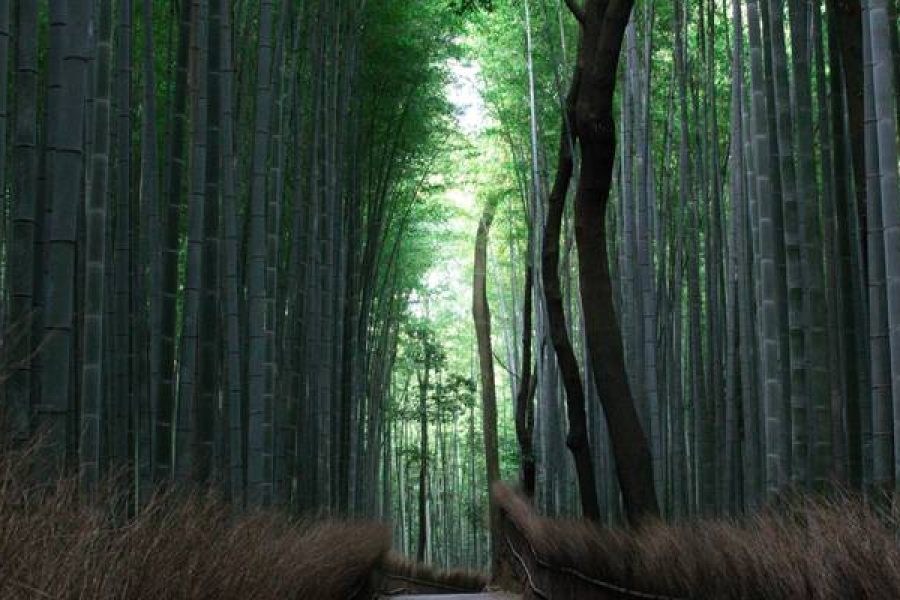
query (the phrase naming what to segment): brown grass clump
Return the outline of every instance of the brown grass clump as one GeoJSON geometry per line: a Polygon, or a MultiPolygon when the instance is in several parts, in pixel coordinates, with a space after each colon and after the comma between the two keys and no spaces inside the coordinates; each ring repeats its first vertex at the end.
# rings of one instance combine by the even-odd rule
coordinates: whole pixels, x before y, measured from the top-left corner
{"type": "Polygon", "coordinates": [[[484,575],[462,570],[439,570],[407,559],[395,553],[389,553],[379,571],[380,581],[378,587],[383,595],[427,594],[459,594],[480,592],[487,586],[488,580],[484,575]]]}
{"type": "Polygon", "coordinates": [[[544,581],[573,577],[573,571],[584,577],[635,591],[676,598],[795,599],[900,598],[900,548],[897,524],[878,515],[862,503],[846,498],[828,501],[799,500],[789,507],[768,511],[741,521],[705,520],[675,525],[653,525],[637,530],[603,528],[580,520],[551,520],[535,516],[526,502],[503,486],[494,490],[509,520],[527,539],[543,566],[544,581]]]}
{"type": "Polygon", "coordinates": [[[341,600],[367,597],[371,573],[390,548],[389,532],[385,526],[365,523],[298,522],[276,513],[262,513],[236,518],[225,504],[209,496],[157,497],[139,516],[124,523],[109,516],[107,511],[80,508],[74,481],[62,481],[49,490],[27,485],[27,457],[8,454],[0,458],[0,598],[181,599],[292,599],[341,600]]]}

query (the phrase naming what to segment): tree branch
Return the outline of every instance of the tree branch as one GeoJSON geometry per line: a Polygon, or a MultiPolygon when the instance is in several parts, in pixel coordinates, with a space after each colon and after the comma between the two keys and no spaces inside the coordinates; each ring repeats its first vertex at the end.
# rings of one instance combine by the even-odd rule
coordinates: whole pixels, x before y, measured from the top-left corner
{"type": "Polygon", "coordinates": [[[584,25],[585,21],[585,14],[584,9],[577,4],[577,0],[565,0],[566,5],[575,17],[580,24],[584,25]]]}

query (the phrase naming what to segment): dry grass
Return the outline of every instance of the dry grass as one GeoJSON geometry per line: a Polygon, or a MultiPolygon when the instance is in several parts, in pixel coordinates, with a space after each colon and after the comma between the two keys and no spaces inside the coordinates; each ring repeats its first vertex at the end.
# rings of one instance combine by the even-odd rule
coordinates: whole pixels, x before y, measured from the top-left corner
{"type": "Polygon", "coordinates": [[[392,552],[387,556],[381,569],[381,577],[380,588],[383,594],[388,595],[438,593],[473,593],[481,591],[488,585],[488,579],[483,575],[462,570],[440,570],[411,561],[392,552]]]}
{"type": "Polygon", "coordinates": [[[859,502],[846,499],[824,502],[802,501],[741,521],[709,520],[680,525],[655,525],[636,531],[603,528],[573,520],[549,520],[535,516],[526,502],[501,485],[495,491],[506,513],[529,540],[538,556],[555,568],[568,568],[595,579],[638,591],[683,598],[816,599],[900,598],[900,547],[897,528],[892,519],[882,518],[859,502]]]}
{"type": "MultiPolygon", "coordinates": [[[[30,485],[28,471],[32,463],[27,452],[0,453],[0,598],[171,599],[280,599],[341,600],[370,598],[369,585],[417,591],[475,591],[485,586],[485,580],[476,574],[435,572],[390,556],[387,527],[369,523],[301,522],[273,512],[234,517],[226,505],[211,496],[157,497],[139,516],[126,522],[110,516],[109,512],[80,507],[74,480],[63,480],[49,490],[30,485]]],[[[636,531],[602,528],[577,520],[551,520],[535,516],[526,502],[505,487],[495,489],[504,510],[551,571],[563,578],[567,569],[623,588],[680,598],[789,599],[900,598],[900,547],[896,523],[849,499],[820,502],[803,501],[738,522],[711,520],[679,525],[655,525],[636,531]]]]}
{"type": "Polygon", "coordinates": [[[211,497],[156,498],[141,515],[123,525],[104,512],[80,509],[74,482],[64,481],[48,491],[27,485],[28,456],[8,452],[0,458],[0,598],[171,599],[285,599],[348,600],[369,584],[369,575],[389,550],[389,531],[383,526],[365,523],[312,522],[300,523],[274,513],[257,514],[235,519],[224,504],[211,497]]]}

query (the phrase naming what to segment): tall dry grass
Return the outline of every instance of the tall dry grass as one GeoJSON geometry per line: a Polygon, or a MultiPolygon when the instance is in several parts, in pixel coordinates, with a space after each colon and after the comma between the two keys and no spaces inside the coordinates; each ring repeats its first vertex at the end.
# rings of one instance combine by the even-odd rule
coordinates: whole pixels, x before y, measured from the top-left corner
{"type": "Polygon", "coordinates": [[[78,501],[76,481],[63,480],[49,489],[29,484],[30,450],[0,454],[0,599],[73,598],[98,599],[276,599],[343,600],[369,597],[370,573],[389,551],[390,538],[387,527],[368,523],[300,522],[275,513],[262,513],[235,518],[226,505],[211,496],[163,496],[155,498],[145,510],[131,520],[115,519],[108,511],[84,509],[78,501]]]}
{"type": "Polygon", "coordinates": [[[496,491],[506,514],[530,542],[536,554],[548,564],[551,577],[564,578],[575,571],[592,579],[636,591],[680,598],[703,599],[900,599],[900,530],[894,517],[874,512],[861,502],[848,498],[819,501],[798,499],[787,505],[739,520],[703,520],[685,524],[649,526],[638,531],[606,528],[575,520],[554,520],[537,517],[522,499],[501,486],[496,491]]]}
{"type": "Polygon", "coordinates": [[[383,596],[421,595],[436,594],[470,594],[479,592],[485,589],[489,583],[488,577],[484,574],[461,570],[444,570],[414,562],[395,553],[389,553],[377,573],[379,590],[383,596]]]}
{"type": "MultiPolygon", "coordinates": [[[[371,598],[373,585],[384,591],[475,591],[487,582],[476,574],[431,572],[388,555],[390,537],[386,526],[362,522],[300,521],[272,511],[236,517],[227,505],[210,495],[164,495],[156,497],[138,516],[125,520],[104,508],[88,509],[79,502],[76,481],[64,479],[49,488],[35,485],[29,475],[34,448],[13,452],[0,452],[0,598],[171,599],[277,599],[342,600],[371,598]]],[[[677,598],[792,599],[900,598],[900,546],[896,519],[848,498],[825,501],[803,500],[738,521],[708,520],[684,524],[647,526],[639,531],[603,528],[582,521],[546,519],[536,516],[526,502],[506,488],[495,490],[509,519],[526,538],[552,578],[572,577],[572,573],[632,590],[677,598]]],[[[122,506],[110,492],[101,506],[122,506]]]]}

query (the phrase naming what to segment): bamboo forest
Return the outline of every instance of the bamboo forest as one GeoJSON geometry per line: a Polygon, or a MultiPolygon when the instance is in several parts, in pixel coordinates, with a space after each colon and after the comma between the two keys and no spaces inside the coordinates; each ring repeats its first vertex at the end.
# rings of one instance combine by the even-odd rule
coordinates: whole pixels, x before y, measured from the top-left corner
{"type": "Polygon", "coordinates": [[[0,0],[0,598],[430,598],[455,593],[454,598],[897,598],[900,588],[900,1],[885,0],[0,0]]]}

